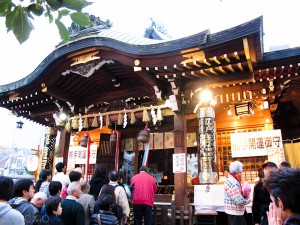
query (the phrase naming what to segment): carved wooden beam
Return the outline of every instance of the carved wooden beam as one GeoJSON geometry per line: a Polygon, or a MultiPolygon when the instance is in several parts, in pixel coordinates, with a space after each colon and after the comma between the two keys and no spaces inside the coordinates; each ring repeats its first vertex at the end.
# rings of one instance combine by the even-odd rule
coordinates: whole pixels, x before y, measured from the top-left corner
{"type": "Polygon", "coordinates": [[[227,85],[242,83],[248,82],[252,82],[254,77],[253,73],[245,72],[243,73],[237,73],[230,75],[214,76],[213,78],[211,77],[203,77],[203,79],[199,79],[198,81],[191,81],[186,83],[184,87],[184,90],[191,89],[196,89],[200,87],[205,88],[215,87],[227,85]]]}
{"type": "Polygon", "coordinates": [[[132,97],[142,97],[152,94],[150,93],[148,94],[146,91],[144,86],[136,88],[121,89],[109,93],[99,94],[92,95],[81,99],[81,102],[84,102],[84,105],[96,104],[100,104],[104,102],[108,102],[117,100],[126,99],[132,97]]]}
{"type": "Polygon", "coordinates": [[[81,105],[80,102],[80,100],[75,97],[70,95],[70,94],[65,91],[55,87],[50,86],[48,87],[44,84],[42,84],[42,91],[50,96],[52,96],[62,101],[71,103],[73,105],[81,105]]]}
{"type": "Polygon", "coordinates": [[[146,71],[140,70],[142,71],[136,71],[135,74],[136,74],[141,78],[147,83],[153,87],[155,91],[155,95],[156,94],[158,99],[160,99],[163,91],[164,93],[165,91],[164,89],[165,85],[163,85],[161,80],[157,79],[156,78],[155,76],[150,73],[146,71]]]}

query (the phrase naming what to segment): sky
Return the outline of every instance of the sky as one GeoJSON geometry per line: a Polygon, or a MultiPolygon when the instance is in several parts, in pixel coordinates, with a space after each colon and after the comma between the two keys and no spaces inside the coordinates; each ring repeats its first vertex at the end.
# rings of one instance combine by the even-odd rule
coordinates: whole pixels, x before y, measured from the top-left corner
{"type": "MultiPolygon", "coordinates": [[[[195,34],[207,29],[212,33],[227,29],[263,15],[264,47],[264,51],[269,52],[271,46],[278,46],[287,45],[290,47],[296,47],[300,46],[299,12],[300,1],[296,0],[210,0],[154,0],[150,1],[140,0],[112,0],[108,1],[96,0],[88,0],[94,3],[83,10],[98,17],[105,22],[108,18],[113,24],[113,28],[132,34],[143,36],[145,30],[151,23],[150,17],[159,23],[163,24],[170,36],[175,39],[195,34]]],[[[45,18],[41,17],[32,22],[35,28],[30,37],[25,43],[20,45],[11,32],[7,34],[5,30],[4,19],[0,17],[0,85],[10,83],[19,80],[28,75],[37,67],[42,60],[54,50],[56,45],[61,41],[55,24],[49,24],[45,18]]],[[[7,134],[9,138],[4,139],[7,145],[11,145],[13,134],[16,133],[15,128],[16,118],[8,113],[6,110],[0,110],[0,140],[7,134]]],[[[35,139],[40,140],[40,126],[34,125],[29,121],[24,121],[24,131],[21,136],[25,135],[25,127],[35,127],[32,131],[31,136],[39,137],[35,139]]],[[[63,20],[68,27],[70,24],[70,20],[63,20]]],[[[22,3],[26,4],[26,0],[22,3]]]]}

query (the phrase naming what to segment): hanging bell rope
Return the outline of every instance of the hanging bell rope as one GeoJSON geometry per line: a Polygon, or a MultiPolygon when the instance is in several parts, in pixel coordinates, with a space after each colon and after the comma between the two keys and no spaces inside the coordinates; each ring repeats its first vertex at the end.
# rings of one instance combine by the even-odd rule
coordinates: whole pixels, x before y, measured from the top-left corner
{"type": "Polygon", "coordinates": [[[94,116],[91,126],[94,127],[98,127],[99,125],[98,126],[98,121],[96,116],[94,116]]]}
{"type": "Polygon", "coordinates": [[[143,112],[143,116],[142,121],[146,123],[147,123],[151,120],[150,119],[149,115],[146,109],[144,109],[143,112]]]}
{"type": "Polygon", "coordinates": [[[123,121],[121,113],[119,113],[117,123],[118,125],[122,125],[123,123],[123,121]]]}
{"type": "Polygon", "coordinates": [[[157,121],[162,121],[163,120],[162,113],[161,109],[159,107],[157,110],[157,113],[156,117],[157,121]]]}
{"type": "Polygon", "coordinates": [[[109,115],[106,115],[106,121],[105,125],[108,126],[110,126],[111,125],[109,115]]]}
{"type": "Polygon", "coordinates": [[[136,122],[136,118],[134,112],[131,112],[131,114],[130,118],[131,116],[130,120],[130,124],[135,124],[136,122]]]}

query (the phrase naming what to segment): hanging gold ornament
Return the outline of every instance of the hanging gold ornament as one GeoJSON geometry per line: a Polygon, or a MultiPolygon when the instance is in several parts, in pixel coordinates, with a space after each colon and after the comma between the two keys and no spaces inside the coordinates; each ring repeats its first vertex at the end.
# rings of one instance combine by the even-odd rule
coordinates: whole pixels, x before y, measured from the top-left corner
{"type": "Polygon", "coordinates": [[[88,128],[88,119],[89,118],[85,117],[83,123],[83,128],[86,129],[88,128]]]}
{"type": "Polygon", "coordinates": [[[143,116],[142,121],[146,123],[148,123],[150,120],[149,115],[146,109],[144,109],[143,112],[143,116]]]}
{"type": "Polygon", "coordinates": [[[98,126],[98,121],[96,116],[94,116],[91,126],[94,127],[98,127],[99,125],[98,126]]]}
{"type": "Polygon", "coordinates": [[[120,114],[119,112],[117,124],[120,125],[124,124],[123,123],[121,112],[120,114]]]}
{"type": "Polygon", "coordinates": [[[76,117],[75,116],[72,120],[71,127],[72,125],[72,129],[77,130],[78,128],[78,118],[76,117]]]}
{"type": "Polygon", "coordinates": [[[157,121],[162,121],[163,120],[162,113],[160,108],[157,109],[157,113],[156,117],[157,121]]]}
{"type": "Polygon", "coordinates": [[[136,118],[134,112],[131,112],[130,124],[132,124],[136,123],[136,118]]]}
{"type": "Polygon", "coordinates": [[[105,125],[108,126],[110,126],[111,125],[109,115],[106,115],[106,121],[105,125]]]}
{"type": "Polygon", "coordinates": [[[70,132],[71,128],[70,120],[68,120],[65,126],[65,130],[68,132],[70,132]]]}

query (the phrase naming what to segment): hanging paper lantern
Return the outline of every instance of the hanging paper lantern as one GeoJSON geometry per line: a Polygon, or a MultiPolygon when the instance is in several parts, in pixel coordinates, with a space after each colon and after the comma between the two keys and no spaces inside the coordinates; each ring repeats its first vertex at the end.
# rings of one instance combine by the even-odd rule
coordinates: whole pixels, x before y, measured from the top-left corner
{"type": "Polygon", "coordinates": [[[84,134],[84,135],[80,142],[80,146],[83,147],[87,147],[88,139],[88,134],[84,134]]]}
{"type": "Polygon", "coordinates": [[[98,121],[96,116],[94,116],[91,126],[94,127],[98,127],[99,125],[98,126],[98,121]]]}
{"type": "Polygon", "coordinates": [[[136,118],[134,112],[131,112],[131,115],[130,124],[132,124],[136,123],[136,118]]]}
{"type": "Polygon", "coordinates": [[[120,125],[122,125],[123,121],[122,122],[122,117],[121,113],[119,113],[118,118],[117,124],[120,125]]]}
{"type": "Polygon", "coordinates": [[[116,130],[114,130],[112,134],[110,136],[110,142],[116,142],[117,141],[117,137],[116,130]]]}
{"type": "Polygon", "coordinates": [[[27,170],[31,172],[33,172],[37,170],[39,162],[39,158],[35,155],[32,155],[30,156],[27,157],[26,167],[27,165],[27,170]]]}
{"type": "Polygon", "coordinates": [[[142,143],[148,143],[150,138],[150,130],[146,125],[143,130],[140,131],[137,137],[137,141],[141,142],[142,143]]]}

